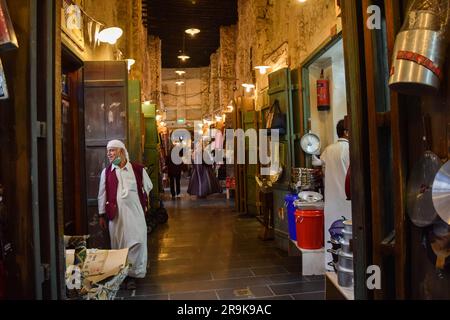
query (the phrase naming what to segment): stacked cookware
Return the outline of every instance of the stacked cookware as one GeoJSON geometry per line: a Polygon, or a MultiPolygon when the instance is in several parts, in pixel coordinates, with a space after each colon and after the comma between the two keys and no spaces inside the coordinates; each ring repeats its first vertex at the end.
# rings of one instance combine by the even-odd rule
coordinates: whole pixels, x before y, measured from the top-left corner
{"type": "Polygon", "coordinates": [[[327,250],[333,254],[334,265],[337,273],[338,279],[338,284],[342,287],[352,287],[354,279],[353,255],[352,246],[352,220],[346,220],[342,223],[344,224],[344,228],[342,231],[342,236],[338,242],[334,241],[333,249],[327,250]],[[336,250],[337,246],[340,248],[336,250]]]}
{"type": "Polygon", "coordinates": [[[291,186],[296,192],[307,191],[319,191],[322,184],[322,174],[320,169],[298,168],[292,168],[291,175],[291,186]]]}

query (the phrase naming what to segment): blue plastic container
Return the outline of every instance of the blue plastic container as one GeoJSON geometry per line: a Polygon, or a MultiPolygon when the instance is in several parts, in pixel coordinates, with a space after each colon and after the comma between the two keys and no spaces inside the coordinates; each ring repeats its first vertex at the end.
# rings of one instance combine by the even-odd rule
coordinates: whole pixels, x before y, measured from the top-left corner
{"type": "Polygon", "coordinates": [[[290,239],[296,241],[297,239],[296,225],[295,214],[296,209],[294,205],[294,202],[298,199],[298,195],[296,194],[287,194],[285,197],[285,205],[287,209],[288,223],[289,233],[290,239]]]}

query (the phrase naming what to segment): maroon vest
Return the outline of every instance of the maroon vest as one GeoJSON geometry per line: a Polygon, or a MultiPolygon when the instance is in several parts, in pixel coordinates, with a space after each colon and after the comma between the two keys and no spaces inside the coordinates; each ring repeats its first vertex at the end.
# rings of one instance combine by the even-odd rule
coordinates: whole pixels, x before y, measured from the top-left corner
{"type": "MultiPolygon", "coordinates": [[[[116,175],[115,170],[111,170],[112,168],[112,163],[105,169],[106,202],[105,211],[106,209],[106,214],[109,220],[114,220],[118,213],[117,202],[117,196],[118,180],[116,175]]],[[[131,163],[136,178],[138,194],[143,209],[145,214],[147,210],[148,199],[147,194],[144,190],[143,185],[143,172],[144,166],[135,163],[131,163]]]]}

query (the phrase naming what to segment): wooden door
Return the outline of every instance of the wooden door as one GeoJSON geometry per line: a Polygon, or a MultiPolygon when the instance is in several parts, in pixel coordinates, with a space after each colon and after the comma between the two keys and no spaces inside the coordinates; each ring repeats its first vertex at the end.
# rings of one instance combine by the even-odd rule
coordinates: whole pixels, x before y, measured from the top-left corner
{"type": "Polygon", "coordinates": [[[145,124],[144,164],[147,167],[149,175],[153,185],[152,193],[155,198],[159,198],[159,188],[160,148],[158,136],[157,124],[156,117],[156,105],[153,104],[149,105],[144,105],[142,109],[144,110],[145,124]]]}
{"type": "Polygon", "coordinates": [[[284,199],[289,190],[289,185],[291,178],[291,170],[293,162],[293,138],[291,125],[292,109],[292,102],[291,83],[290,70],[286,68],[277,71],[269,75],[269,101],[271,106],[278,99],[281,110],[286,116],[287,124],[286,135],[279,137],[280,143],[279,153],[280,157],[279,162],[283,169],[283,174],[273,188],[274,208],[274,219],[275,239],[278,246],[283,249],[288,250],[289,240],[287,213],[284,204],[284,199]]]}
{"type": "Polygon", "coordinates": [[[121,140],[127,145],[128,128],[127,119],[128,101],[127,78],[127,65],[124,61],[85,62],[84,73],[85,133],[86,176],[87,186],[87,201],[90,241],[90,248],[105,248],[109,247],[108,235],[98,226],[98,207],[97,200],[100,176],[102,171],[108,164],[106,156],[106,148],[108,141],[115,139],[121,140]]]}
{"type": "MultiPolygon", "coordinates": [[[[246,199],[246,213],[252,215],[257,215],[257,193],[256,182],[255,177],[257,173],[258,165],[249,163],[249,153],[258,153],[257,143],[256,145],[250,144],[248,139],[246,139],[245,146],[246,159],[245,170],[246,199]]],[[[257,130],[257,115],[255,111],[248,111],[243,114],[243,127],[245,133],[248,130],[257,130]]]]}
{"type": "Polygon", "coordinates": [[[128,149],[129,154],[131,160],[136,162],[141,163],[143,159],[142,140],[141,129],[143,115],[142,114],[141,95],[141,91],[140,84],[139,80],[129,80],[128,84],[128,142],[129,140],[128,149]]]}

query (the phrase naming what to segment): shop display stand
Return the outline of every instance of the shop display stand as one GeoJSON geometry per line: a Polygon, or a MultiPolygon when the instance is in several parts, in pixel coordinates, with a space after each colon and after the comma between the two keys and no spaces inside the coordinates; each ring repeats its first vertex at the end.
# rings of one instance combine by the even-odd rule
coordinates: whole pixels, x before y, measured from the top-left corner
{"type": "Polygon", "coordinates": [[[324,248],[316,250],[310,250],[304,249],[299,247],[296,241],[292,240],[291,239],[290,244],[289,252],[290,250],[290,255],[301,256],[302,260],[301,270],[303,276],[316,275],[321,275],[325,274],[324,261],[325,250],[324,248]]]}

